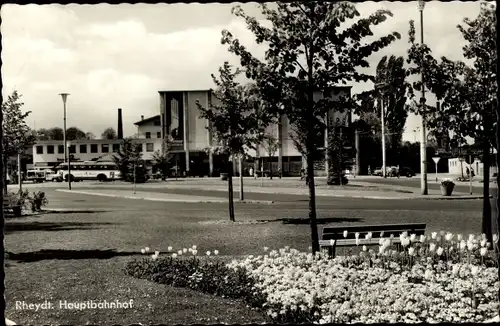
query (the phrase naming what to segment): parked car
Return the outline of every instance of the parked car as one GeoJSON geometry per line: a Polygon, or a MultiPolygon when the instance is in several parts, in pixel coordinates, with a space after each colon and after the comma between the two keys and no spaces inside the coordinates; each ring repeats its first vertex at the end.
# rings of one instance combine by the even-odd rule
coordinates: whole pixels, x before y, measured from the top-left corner
{"type": "Polygon", "coordinates": [[[407,167],[401,167],[399,170],[399,175],[402,176],[406,176],[406,177],[410,178],[416,175],[414,171],[407,167]]]}
{"type": "Polygon", "coordinates": [[[383,169],[380,167],[376,168],[372,173],[372,175],[377,176],[383,176],[383,169]]]}

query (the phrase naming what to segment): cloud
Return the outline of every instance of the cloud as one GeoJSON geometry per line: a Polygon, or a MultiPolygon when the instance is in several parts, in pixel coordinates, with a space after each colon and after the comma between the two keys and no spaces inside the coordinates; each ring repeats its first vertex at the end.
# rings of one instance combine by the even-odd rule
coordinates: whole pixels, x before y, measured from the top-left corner
{"type": "MultiPolygon", "coordinates": [[[[227,51],[227,47],[220,44],[222,30],[227,29],[258,57],[263,58],[264,49],[256,45],[253,37],[242,20],[230,15],[230,6],[214,4],[166,5],[124,5],[114,6],[103,4],[95,6],[67,5],[2,5],[2,73],[5,95],[16,89],[22,94],[26,109],[34,111],[29,119],[36,120],[36,128],[60,125],[62,120],[60,92],[71,93],[68,103],[68,121],[87,131],[98,135],[107,127],[116,125],[116,108],[123,108],[125,134],[135,133],[133,124],[139,117],[158,114],[159,109],[158,90],[175,89],[201,89],[213,87],[211,76],[225,60],[238,65],[238,59],[227,51]]],[[[477,15],[479,4],[458,2],[447,3],[429,2],[425,10],[425,39],[437,55],[445,55],[453,59],[461,59],[461,47],[464,42],[455,26],[465,17],[477,15]]],[[[384,55],[406,55],[408,22],[411,18],[418,22],[419,15],[414,2],[366,2],[356,5],[363,17],[378,9],[389,8],[395,16],[373,29],[376,38],[393,31],[399,31],[403,38],[370,58],[371,67],[368,71],[373,73],[377,62],[384,55]]],[[[246,11],[256,14],[255,4],[243,4],[246,11]]],[[[409,118],[408,128],[413,130],[417,120],[409,118]]],[[[355,85],[354,92],[361,91],[367,85],[355,85]]]]}

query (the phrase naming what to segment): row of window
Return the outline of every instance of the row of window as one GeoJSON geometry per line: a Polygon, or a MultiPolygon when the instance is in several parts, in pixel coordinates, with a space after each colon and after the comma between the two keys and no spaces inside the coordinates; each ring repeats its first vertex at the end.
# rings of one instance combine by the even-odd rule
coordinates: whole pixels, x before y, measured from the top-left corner
{"type": "MultiPolygon", "coordinates": [[[[115,165],[93,165],[87,164],[83,165],[79,164],[74,165],[72,162],[70,169],[71,167],[71,170],[117,170],[117,166],[115,165]]],[[[61,169],[67,169],[67,164],[62,164],[58,166],[61,169]]]]}
{"type": "MultiPolygon", "coordinates": [[[[145,132],[145,138],[147,139],[151,139],[151,132],[145,132]]],[[[157,132],[156,135],[157,133],[157,138],[162,138],[161,136],[161,132],[157,132]]]]}
{"type": "MultiPolygon", "coordinates": [[[[109,144],[101,144],[101,151],[99,151],[99,144],[90,144],[90,153],[109,153],[111,149],[114,152],[118,152],[120,144],[112,144],[111,148],[109,144]]],[[[44,153],[44,145],[36,145],[36,154],[55,154],[56,145],[46,145],[46,153],[44,153]]],[[[83,154],[84,153],[88,153],[88,148],[89,144],[79,144],[79,153],[83,154]]],[[[154,143],[146,143],[146,152],[154,152],[154,143]]],[[[64,154],[64,145],[57,145],[57,154],[64,154]]],[[[76,153],[76,145],[70,145],[69,150],[70,154],[76,153]]],[[[140,148],[141,152],[144,151],[143,144],[137,144],[140,148]]]]}

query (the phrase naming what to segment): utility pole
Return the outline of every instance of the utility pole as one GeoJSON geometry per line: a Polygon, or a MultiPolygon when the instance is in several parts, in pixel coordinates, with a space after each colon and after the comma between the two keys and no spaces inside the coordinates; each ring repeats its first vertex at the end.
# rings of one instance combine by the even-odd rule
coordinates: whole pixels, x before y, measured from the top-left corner
{"type": "Polygon", "coordinates": [[[240,182],[239,186],[240,200],[242,201],[244,200],[243,181],[243,154],[240,154],[239,157],[239,178],[240,182]]]}

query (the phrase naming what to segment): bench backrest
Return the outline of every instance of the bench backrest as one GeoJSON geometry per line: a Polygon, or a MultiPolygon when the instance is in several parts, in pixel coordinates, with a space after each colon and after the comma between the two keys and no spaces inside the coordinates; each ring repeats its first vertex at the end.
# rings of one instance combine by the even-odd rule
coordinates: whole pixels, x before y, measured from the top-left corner
{"type": "Polygon", "coordinates": [[[380,233],[384,231],[384,237],[389,237],[392,233],[396,238],[402,233],[406,231],[408,235],[413,234],[419,236],[425,233],[426,224],[389,224],[385,225],[352,226],[338,227],[327,227],[323,228],[322,240],[329,240],[355,239],[355,233],[359,232],[359,238],[364,239],[366,234],[372,231],[372,238],[376,239],[380,237],[380,233]],[[348,233],[346,239],[343,234],[346,230],[348,233]]]}

